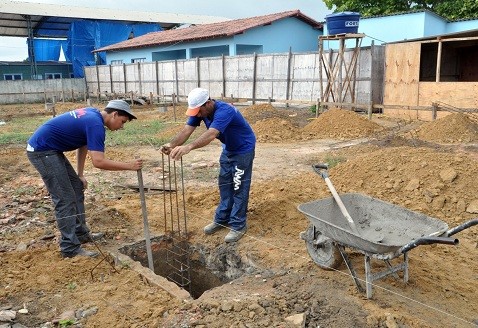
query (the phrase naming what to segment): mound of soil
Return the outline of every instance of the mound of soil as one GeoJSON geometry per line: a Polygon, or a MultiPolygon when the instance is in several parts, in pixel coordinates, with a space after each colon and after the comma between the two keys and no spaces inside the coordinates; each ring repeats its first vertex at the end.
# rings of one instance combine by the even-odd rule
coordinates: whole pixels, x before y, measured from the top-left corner
{"type": "Polygon", "coordinates": [[[364,137],[372,135],[372,134],[383,130],[381,126],[354,112],[340,109],[331,109],[322,114],[315,120],[306,125],[302,130],[303,134],[307,139],[316,138],[330,138],[344,140],[364,137]]]}
{"type": "Polygon", "coordinates": [[[290,121],[282,118],[271,118],[258,121],[251,126],[254,131],[258,142],[283,142],[286,140],[290,141],[297,140],[301,140],[301,135],[299,129],[293,125],[290,121]]]}
{"type": "MultiPolygon", "coordinates": [[[[477,228],[473,227],[457,234],[459,245],[423,245],[409,252],[409,283],[390,276],[374,283],[374,299],[368,300],[357,291],[345,265],[334,271],[323,271],[313,263],[299,234],[311,223],[297,208],[298,204],[332,196],[325,183],[311,168],[310,164],[324,162],[338,164],[330,169],[330,177],[339,193],[358,192],[440,219],[452,227],[478,216],[478,163],[475,150],[449,144],[446,152],[436,145],[423,142],[428,147],[415,147],[405,140],[350,145],[350,141],[339,143],[336,139],[368,136],[381,129],[357,114],[342,110],[330,110],[311,123],[307,130],[318,138],[335,138],[328,143],[319,139],[289,142],[306,119],[299,111],[276,110],[266,105],[262,110],[244,109],[259,137],[270,134],[265,140],[278,142],[258,144],[249,204],[247,234],[237,243],[225,246],[224,239],[227,229],[207,236],[201,231],[211,221],[218,201],[217,174],[217,160],[221,147],[217,142],[187,154],[178,173],[184,171],[188,240],[192,246],[209,250],[209,255],[219,250],[232,255],[248,269],[237,279],[208,291],[196,300],[181,301],[132,268],[134,263],[81,258],[61,259],[58,250],[58,235],[51,202],[39,176],[26,159],[24,146],[3,147],[0,151],[0,300],[0,309],[29,309],[29,314],[18,313],[14,322],[29,327],[41,327],[60,318],[74,318],[80,327],[294,327],[293,319],[300,319],[306,327],[451,327],[476,326],[478,297],[477,228]],[[344,135],[338,133],[347,125],[351,126],[344,135]]],[[[142,207],[138,191],[119,187],[118,183],[137,182],[137,172],[112,172],[96,170],[88,160],[84,173],[90,183],[86,193],[87,218],[92,231],[103,231],[107,237],[97,247],[115,257],[120,247],[144,239],[142,207]]],[[[145,161],[143,173],[146,184],[162,185],[162,167],[157,150],[149,146],[135,147],[112,147],[107,151],[108,159],[128,159],[137,154],[145,161]]],[[[170,206],[172,196],[181,194],[146,191],[146,202],[151,236],[165,235],[165,222],[177,208],[170,206]]],[[[362,252],[346,248],[358,275],[363,278],[364,260],[362,252]]],[[[138,110],[138,120],[158,119],[158,112],[149,113],[138,110]]],[[[373,260],[374,268],[387,268],[383,261],[373,260]]],[[[76,168],[74,151],[66,154],[76,168]]],[[[169,137],[178,131],[173,128],[162,133],[169,137]]],[[[227,264],[229,258],[223,257],[219,264],[227,264]]],[[[86,248],[96,250],[95,245],[87,244],[86,248]]],[[[164,116],[163,121],[171,121],[170,116],[164,116]]]]}
{"type": "Polygon", "coordinates": [[[478,141],[478,124],[470,119],[466,114],[460,113],[454,113],[441,118],[435,121],[425,123],[419,127],[416,131],[418,138],[426,141],[442,143],[468,143],[478,141]]]}

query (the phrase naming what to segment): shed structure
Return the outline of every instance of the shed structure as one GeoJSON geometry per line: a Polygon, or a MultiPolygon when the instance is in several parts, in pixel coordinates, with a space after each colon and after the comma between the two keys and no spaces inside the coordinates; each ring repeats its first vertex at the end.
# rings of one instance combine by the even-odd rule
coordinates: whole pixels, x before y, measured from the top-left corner
{"type": "MultiPolygon", "coordinates": [[[[422,106],[426,107],[433,106],[465,111],[472,111],[478,108],[478,52],[478,29],[465,32],[443,35],[431,38],[426,38],[395,43],[387,44],[385,48],[385,72],[383,105],[391,105],[417,107],[422,106]]],[[[429,111],[422,111],[418,109],[415,111],[384,108],[384,112],[390,114],[428,120],[433,118],[429,111]]],[[[438,112],[438,117],[446,114],[438,112]]]]}

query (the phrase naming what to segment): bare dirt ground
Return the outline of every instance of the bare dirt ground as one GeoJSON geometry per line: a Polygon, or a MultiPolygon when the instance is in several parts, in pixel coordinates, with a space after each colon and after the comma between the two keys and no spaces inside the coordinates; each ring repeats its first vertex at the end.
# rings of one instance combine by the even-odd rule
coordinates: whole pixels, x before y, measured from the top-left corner
{"type": "MultiPolygon", "coordinates": [[[[165,283],[138,272],[133,261],[113,261],[120,247],[144,239],[142,211],[139,192],[125,186],[138,183],[136,172],[101,172],[88,164],[87,217],[91,230],[106,232],[106,239],[98,245],[108,260],[82,258],[64,259],[60,257],[52,205],[41,180],[26,158],[23,144],[0,148],[0,316],[0,327],[51,327],[55,326],[100,327],[453,327],[478,327],[478,225],[456,234],[460,242],[457,246],[437,244],[417,247],[409,252],[409,283],[389,276],[374,283],[372,300],[358,292],[347,268],[343,265],[337,270],[321,270],[311,259],[299,234],[307,228],[309,220],[296,209],[299,204],[331,196],[324,182],[311,168],[311,164],[326,162],[339,164],[330,170],[330,177],[339,193],[359,192],[441,220],[453,227],[478,216],[478,125],[463,114],[453,114],[431,123],[401,121],[377,115],[370,121],[360,114],[337,109],[329,110],[317,118],[307,109],[276,109],[267,104],[240,108],[255,130],[258,140],[248,216],[248,233],[238,242],[226,246],[223,240],[227,230],[207,237],[202,232],[202,227],[211,221],[218,198],[216,180],[220,147],[217,142],[188,154],[183,160],[186,212],[189,244],[202,251],[200,256],[218,257],[217,263],[242,269],[227,272],[230,278],[225,284],[207,291],[196,299],[185,299],[165,290],[165,283]]],[[[105,155],[113,159],[129,159],[139,154],[145,161],[143,172],[145,186],[162,185],[162,155],[151,146],[136,147],[109,147],[105,155]]],[[[164,222],[169,210],[164,207],[165,193],[153,191],[145,193],[151,237],[165,235],[164,222]]],[[[138,116],[140,121],[162,120],[170,125],[162,134],[171,138],[183,124],[173,123],[171,110],[166,113],[140,109],[138,116]]],[[[44,116],[42,105],[26,107],[6,106],[0,108],[1,131],[12,117],[35,112],[44,116]]],[[[356,250],[346,249],[360,278],[364,275],[364,255],[356,250]]],[[[65,104],[57,111],[65,111],[79,104],[65,104]]],[[[383,261],[375,260],[374,268],[385,269],[383,261]]]]}

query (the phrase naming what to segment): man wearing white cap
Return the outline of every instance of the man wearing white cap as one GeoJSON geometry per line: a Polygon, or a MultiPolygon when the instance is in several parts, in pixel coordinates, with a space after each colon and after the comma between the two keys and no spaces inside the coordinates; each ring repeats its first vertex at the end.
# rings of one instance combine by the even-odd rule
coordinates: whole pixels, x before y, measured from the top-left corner
{"type": "Polygon", "coordinates": [[[214,220],[204,228],[205,234],[212,234],[225,227],[229,227],[230,231],[225,237],[225,242],[236,242],[244,235],[247,229],[246,220],[250,186],[251,181],[256,139],[253,130],[238,110],[230,104],[210,98],[207,89],[197,88],[191,91],[188,96],[188,109],[186,113],[189,117],[184,128],[168,143],[161,147],[162,153],[169,154],[172,159],[177,160],[192,150],[206,146],[216,138],[222,142],[223,148],[220,158],[220,170],[218,180],[220,196],[220,202],[216,210],[214,220]],[[208,130],[189,144],[183,145],[202,121],[206,126],[208,130]]]}
{"type": "Polygon", "coordinates": [[[126,162],[120,162],[107,159],[104,154],[106,133],[105,127],[112,131],[123,128],[125,123],[136,118],[131,111],[129,104],[122,100],[112,100],[101,112],[95,108],[90,107],[76,109],[62,114],[49,120],[39,127],[30,138],[27,145],[27,157],[40,174],[51,197],[54,204],[57,226],[61,233],[60,243],[60,250],[63,257],[85,256],[94,257],[99,253],[82,249],[81,244],[102,238],[102,233],[91,233],[86,225],[84,199],[84,191],[87,187],[87,181],[83,174],[86,157],[88,151],[94,167],[106,170],[138,170],[142,168],[142,159],[136,159],[126,162]],[[77,150],[77,171],[75,171],[63,152],[77,150]]]}

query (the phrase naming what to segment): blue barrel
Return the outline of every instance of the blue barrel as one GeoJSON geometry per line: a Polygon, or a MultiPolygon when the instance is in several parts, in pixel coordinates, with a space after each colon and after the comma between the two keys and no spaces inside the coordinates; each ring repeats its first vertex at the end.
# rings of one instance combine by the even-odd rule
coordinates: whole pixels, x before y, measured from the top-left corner
{"type": "Polygon", "coordinates": [[[360,13],[354,12],[340,12],[338,13],[330,14],[326,16],[326,22],[328,33],[329,35],[349,33],[357,33],[359,25],[360,13]]]}

